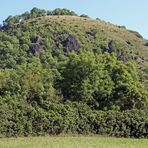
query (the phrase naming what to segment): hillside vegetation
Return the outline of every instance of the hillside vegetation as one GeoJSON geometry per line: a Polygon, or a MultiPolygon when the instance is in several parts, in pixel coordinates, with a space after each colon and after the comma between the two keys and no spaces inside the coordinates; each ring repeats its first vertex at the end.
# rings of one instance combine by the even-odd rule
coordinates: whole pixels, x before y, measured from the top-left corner
{"type": "Polygon", "coordinates": [[[95,134],[122,137],[148,137],[148,53],[148,41],[144,39],[138,32],[128,30],[123,26],[119,26],[108,23],[98,19],[94,20],[85,15],[78,16],[75,12],[65,9],[56,9],[52,11],[47,11],[40,9],[34,8],[29,12],[15,16],[9,16],[3,23],[0,29],[0,119],[0,137],[23,136],[54,135],[62,133],[95,134]]]}

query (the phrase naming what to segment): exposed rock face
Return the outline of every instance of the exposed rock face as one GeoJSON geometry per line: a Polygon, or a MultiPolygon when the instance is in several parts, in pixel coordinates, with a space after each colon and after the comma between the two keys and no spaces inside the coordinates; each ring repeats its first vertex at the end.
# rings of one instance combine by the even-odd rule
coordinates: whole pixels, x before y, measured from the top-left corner
{"type": "Polygon", "coordinates": [[[108,44],[109,51],[111,54],[114,50],[114,44],[113,46],[114,43],[112,39],[108,44]]]}
{"type": "Polygon", "coordinates": [[[144,44],[144,46],[148,46],[148,42],[144,44]]]}
{"type": "Polygon", "coordinates": [[[33,44],[32,46],[31,44],[30,50],[32,54],[35,54],[40,52],[44,50],[39,44],[33,44]]]}
{"type": "Polygon", "coordinates": [[[69,35],[69,37],[64,41],[64,45],[66,48],[66,52],[68,53],[74,50],[76,50],[80,48],[80,44],[77,38],[73,35],[69,35]]]}
{"type": "Polygon", "coordinates": [[[36,37],[31,38],[32,45],[30,46],[30,50],[32,54],[35,54],[40,52],[44,50],[40,45],[39,42],[40,44],[41,38],[40,36],[36,36],[36,37]]]}
{"type": "Polygon", "coordinates": [[[119,57],[118,58],[118,59],[124,61],[122,62],[127,62],[129,57],[128,57],[126,53],[124,53],[119,57]]]}
{"type": "Polygon", "coordinates": [[[32,44],[33,43],[39,43],[41,41],[41,37],[39,36],[37,36],[31,39],[32,44]]]}

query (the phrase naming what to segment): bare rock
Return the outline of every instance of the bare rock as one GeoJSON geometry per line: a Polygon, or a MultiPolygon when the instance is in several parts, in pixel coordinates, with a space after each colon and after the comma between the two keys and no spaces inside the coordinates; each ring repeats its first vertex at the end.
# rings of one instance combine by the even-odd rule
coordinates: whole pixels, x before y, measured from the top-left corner
{"type": "Polygon", "coordinates": [[[41,52],[44,50],[39,44],[32,44],[30,48],[31,53],[34,54],[41,52]]]}
{"type": "Polygon", "coordinates": [[[69,35],[69,36],[64,42],[64,46],[66,47],[67,53],[73,51],[74,50],[78,50],[80,48],[80,44],[77,38],[73,35],[69,35]]]}

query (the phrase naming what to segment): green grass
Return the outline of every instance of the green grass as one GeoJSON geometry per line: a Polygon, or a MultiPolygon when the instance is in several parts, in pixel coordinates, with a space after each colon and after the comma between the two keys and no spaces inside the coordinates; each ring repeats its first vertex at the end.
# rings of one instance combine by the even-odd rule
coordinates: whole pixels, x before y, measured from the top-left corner
{"type": "Polygon", "coordinates": [[[148,140],[146,139],[130,139],[118,138],[100,137],[94,136],[96,137],[85,137],[79,136],[81,137],[40,137],[22,138],[16,138],[0,139],[0,148],[147,148],[148,146],[148,140]]]}

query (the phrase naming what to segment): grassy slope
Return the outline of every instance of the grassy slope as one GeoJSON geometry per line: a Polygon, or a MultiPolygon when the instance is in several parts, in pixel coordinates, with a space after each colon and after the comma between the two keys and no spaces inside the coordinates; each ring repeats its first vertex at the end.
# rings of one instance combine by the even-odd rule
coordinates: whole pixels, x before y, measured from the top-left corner
{"type": "MultiPolygon", "coordinates": [[[[47,16],[45,17],[37,18],[38,22],[37,25],[41,27],[42,26],[49,24],[49,25],[55,23],[55,24],[60,23],[66,24],[66,25],[71,27],[71,29],[75,28],[78,24],[78,26],[81,30],[83,32],[90,29],[91,28],[97,28],[100,30],[100,34],[102,37],[103,35],[105,39],[110,40],[114,40],[124,44],[127,46],[129,46],[126,42],[126,41],[130,41],[135,51],[139,52],[139,55],[144,57],[144,64],[148,65],[148,46],[144,46],[144,44],[148,42],[147,40],[140,38],[138,38],[135,34],[124,28],[120,28],[119,26],[108,23],[104,21],[99,20],[95,20],[84,18],[79,17],[75,16],[47,16]]],[[[35,18],[34,20],[36,20],[35,18]]]]}
{"type": "Polygon", "coordinates": [[[0,139],[0,148],[147,148],[148,142],[148,140],[144,139],[127,139],[115,138],[97,137],[40,137],[36,138],[20,138],[14,139],[16,138],[6,139],[0,139]]]}

